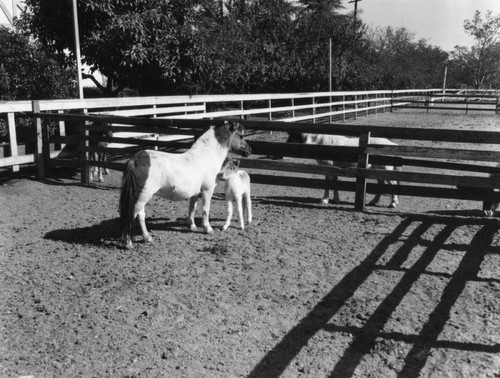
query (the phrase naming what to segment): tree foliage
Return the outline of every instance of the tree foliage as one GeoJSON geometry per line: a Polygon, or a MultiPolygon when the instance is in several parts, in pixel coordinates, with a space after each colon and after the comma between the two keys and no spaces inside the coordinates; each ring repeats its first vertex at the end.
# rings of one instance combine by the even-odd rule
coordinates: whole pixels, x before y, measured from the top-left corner
{"type": "Polygon", "coordinates": [[[11,100],[66,98],[71,97],[76,91],[74,80],[75,75],[74,71],[62,68],[41,49],[39,44],[33,43],[26,37],[9,29],[0,26],[0,101],[11,100]]]}
{"type": "MultiPolygon", "coordinates": [[[[450,61],[447,53],[423,40],[416,41],[413,34],[405,28],[383,28],[370,32],[360,17],[355,23],[353,13],[346,13],[341,0],[78,0],[78,6],[82,60],[94,71],[100,71],[108,80],[99,84],[105,95],[113,95],[125,88],[136,90],[141,94],[295,92],[328,90],[330,72],[333,90],[389,89],[434,87],[441,86],[446,63],[456,77],[475,76],[483,84],[495,77],[491,68],[498,59],[494,36],[498,20],[489,13],[484,21],[478,14],[465,25],[466,29],[479,43],[472,51],[458,50],[450,61]],[[481,57],[482,66],[470,62],[481,57]],[[329,55],[331,41],[331,69],[329,55]]],[[[74,41],[70,0],[26,0],[27,10],[18,25],[21,30],[36,38],[49,54],[68,67],[72,66],[74,41]]]]}
{"type": "Polygon", "coordinates": [[[498,87],[500,83],[500,15],[494,16],[491,11],[485,12],[484,19],[480,11],[476,11],[472,20],[464,20],[464,28],[467,33],[474,38],[475,44],[470,48],[461,46],[457,46],[453,52],[450,64],[453,69],[452,74],[452,79],[457,83],[467,84],[476,88],[487,87],[498,87]]]}

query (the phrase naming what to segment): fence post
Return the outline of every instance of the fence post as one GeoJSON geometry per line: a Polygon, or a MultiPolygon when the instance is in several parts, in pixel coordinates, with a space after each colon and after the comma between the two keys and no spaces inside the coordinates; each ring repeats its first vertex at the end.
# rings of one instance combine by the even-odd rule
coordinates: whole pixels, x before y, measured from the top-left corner
{"type": "Polygon", "coordinates": [[[394,90],[391,90],[390,105],[390,110],[391,114],[393,112],[394,102],[394,90]]]}
{"type": "Polygon", "coordinates": [[[499,100],[499,96],[496,96],[496,103],[495,110],[495,114],[498,114],[499,100]]]}
{"type": "MultiPolygon", "coordinates": [[[[35,145],[35,159],[37,167],[37,178],[40,180],[46,178],[46,172],[49,158],[50,154],[50,148],[48,138],[48,127],[46,123],[44,124],[40,117],[34,116],[33,119],[34,124],[34,128],[36,132],[35,145]]],[[[40,105],[39,101],[34,100],[36,101],[32,101],[32,113],[40,113],[40,105]]]]}
{"type": "Polygon", "coordinates": [[[88,139],[89,135],[89,131],[86,126],[87,126],[86,120],[85,123],[79,129],[78,153],[81,164],[81,183],[84,185],[90,185],[90,175],[89,154],[87,150],[89,146],[89,141],[88,139]]]}
{"type": "MultiPolygon", "coordinates": [[[[17,135],[16,131],[15,122],[15,117],[14,113],[9,113],[7,114],[8,120],[7,118],[8,128],[9,138],[11,157],[17,157],[18,155],[17,135]]],[[[18,172],[20,168],[20,166],[19,165],[15,165],[11,167],[13,172],[18,172]]]]}
{"type": "MultiPolygon", "coordinates": [[[[363,175],[358,173],[356,180],[355,205],[355,209],[358,211],[365,211],[366,189],[366,179],[363,175]]],[[[370,139],[370,132],[360,134],[359,143],[359,148],[357,169],[366,169],[368,166],[368,161],[369,157],[366,153],[366,149],[370,139]]]]}
{"type": "Polygon", "coordinates": [[[342,97],[342,109],[343,113],[342,111],[343,121],[347,120],[346,119],[346,103],[345,105],[346,98],[344,94],[342,97]]]}
{"type": "Polygon", "coordinates": [[[355,111],[354,114],[354,119],[357,120],[358,112],[358,105],[357,100],[357,96],[355,93],[354,99],[354,103],[355,101],[354,106],[355,111]]]}
{"type": "Polygon", "coordinates": [[[315,98],[313,95],[312,99],[312,103],[313,119],[313,123],[316,123],[316,105],[315,98]]]}

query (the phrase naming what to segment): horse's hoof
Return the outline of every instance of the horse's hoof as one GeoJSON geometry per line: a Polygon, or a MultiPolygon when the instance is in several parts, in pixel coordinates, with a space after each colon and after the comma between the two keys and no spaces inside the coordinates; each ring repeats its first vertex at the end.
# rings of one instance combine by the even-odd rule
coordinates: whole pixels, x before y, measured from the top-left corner
{"type": "Polygon", "coordinates": [[[229,227],[229,225],[226,226],[226,225],[222,227],[221,231],[226,231],[229,227]]]}
{"type": "Polygon", "coordinates": [[[133,244],[131,240],[126,240],[128,241],[121,240],[120,243],[121,244],[123,248],[128,250],[132,248],[133,246],[133,244]]]}
{"type": "Polygon", "coordinates": [[[322,204],[328,204],[329,203],[329,199],[321,199],[320,202],[322,204]]]}
{"type": "Polygon", "coordinates": [[[189,227],[192,232],[196,232],[198,230],[195,224],[191,224],[189,227]]]}
{"type": "Polygon", "coordinates": [[[389,208],[393,208],[393,209],[397,207],[397,204],[393,202],[394,203],[392,203],[387,207],[389,208]]]}
{"type": "Polygon", "coordinates": [[[148,234],[149,235],[143,236],[143,239],[144,243],[153,243],[153,238],[152,236],[148,234]]]}
{"type": "Polygon", "coordinates": [[[212,227],[210,226],[206,226],[208,227],[204,227],[204,232],[207,234],[212,234],[214,231],[212,227]]]}
{"type": "Polygon", "coordinates": [[[483,212],[483,216],[490,217],[492,217],[494,215],[494,211],[492,210],[484,210],[483,212]]]}

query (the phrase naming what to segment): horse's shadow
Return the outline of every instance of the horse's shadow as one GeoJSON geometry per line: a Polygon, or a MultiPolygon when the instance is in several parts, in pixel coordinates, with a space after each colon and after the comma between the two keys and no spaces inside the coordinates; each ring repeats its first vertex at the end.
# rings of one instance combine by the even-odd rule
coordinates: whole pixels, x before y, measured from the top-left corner
{"type": "Polygon", "coordinates": [[[98,224],[90,226],[70,229],[59,229],[48,232],[44,235],[44,239],[64,242],[74,244],[86,244],[102,246],[104,245],[111,246],[118,245],[118,239],[120,231],[120,222],[119,218],[106,220],[98,224]]]}
{"type": "MultiPolygon", "coordinates": [[[[122,247],[120,240],[120,220],[117,216],[117,218],[106,220],[98,224],[87,227],[68,229],[59,229],[48,232],[44,235],[44,239],[64,242],[74,244],[83,244],[108,247],[122,247]]],[[[186,218],[178,218],[174,220],[167,218],[147,218],[146,223],[149,231],[160,231],[186,233],[194,233],[187,227],[186,218]]],[[[135,222],[133,235],[134,241],[141,241],[139,225],[135,222]]],[[[201,226],[201,218],[195,218],[195,222],[199,228],[197,233],[203,233],[201,226]]],[[[222,219],[212,219],[211,221],[219,222],[222,219]]]]}

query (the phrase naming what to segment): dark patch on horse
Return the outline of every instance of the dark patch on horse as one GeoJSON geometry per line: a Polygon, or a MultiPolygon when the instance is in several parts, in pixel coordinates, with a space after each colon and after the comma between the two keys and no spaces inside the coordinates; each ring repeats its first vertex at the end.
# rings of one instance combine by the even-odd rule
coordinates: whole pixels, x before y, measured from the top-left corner
{"type": "Polygon", "coordinates": [[[301,144],[305,142],[305,136],[303,133],[290,131],[289,130],[288,135],[287,143],[299,143],[301,144]]]}
{"type": "Polygon", "coordinates": [[[229,147],[230,141],[234,131],[234,126],[233,124],[229,122],[225,122],[222,126],[215,127],[214,132],[215,137],[219,144],[224,147],[229,147]]]}
{"type": "Polygon", "coordinates": [[[133,165],[133,169],[135,174],[137,187],[136,189],[138,193],[141,191],[149,175],[149,171],[151,166],[151,158],[149,154],[145,151],[139,151],[127,164],[133,165]]]}

